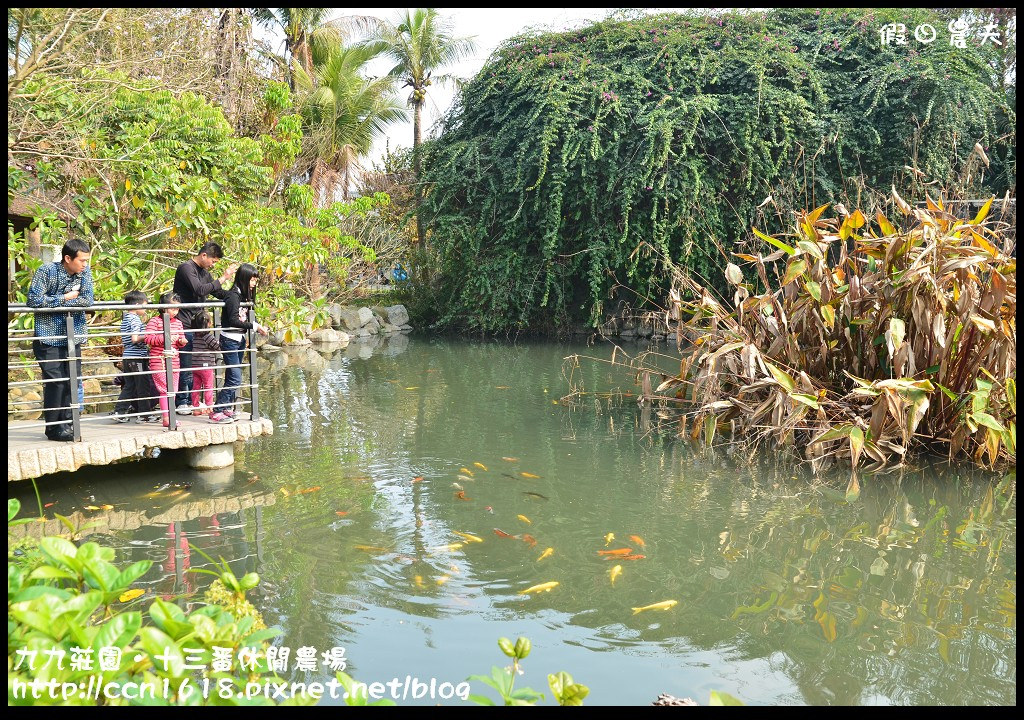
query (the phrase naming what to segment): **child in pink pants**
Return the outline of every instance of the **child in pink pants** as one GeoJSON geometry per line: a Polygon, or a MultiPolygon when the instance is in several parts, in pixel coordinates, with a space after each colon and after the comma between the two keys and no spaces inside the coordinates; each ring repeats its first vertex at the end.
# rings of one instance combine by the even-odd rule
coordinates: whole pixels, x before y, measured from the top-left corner
{"type": "Polygon", "coordinates": [[[214,406],[215,376],[215,369],[217,365],[217,354],[220,349],[219,342],[210,328],[210,315],[204,310],[200,310],[194,317],[192,327],[193,331],[193,353],[192,362],[193,384],[192,400],[193,414],[209,414],[214,406]],[[200,400],[201,394],[205,409],[201,410],[200,400]]]}
{"type": "MultiPolygon", "coordinates": [[[[180,360],[177,349],[187,344],[182,323],[177,319],[178,309],[173,307],[165,310],[159,310],[159,314],[150,319],[145,328],[145,339],[150,351],[150,369],[153,373],[153,379],[159,395],[159,402],[165,428],[169,425],[168,407],[173,401],[174,391],[168,392],[164,360],[169,358],[173,371],[172,388],[177,388],[180,371],[180,360]],[[162,312],[168,313],[172,348],[165,348],[162,312]]],[[[180,304],[180,297],[173,292],[163,294],[158,301],[161,305],[180,304]]]]}

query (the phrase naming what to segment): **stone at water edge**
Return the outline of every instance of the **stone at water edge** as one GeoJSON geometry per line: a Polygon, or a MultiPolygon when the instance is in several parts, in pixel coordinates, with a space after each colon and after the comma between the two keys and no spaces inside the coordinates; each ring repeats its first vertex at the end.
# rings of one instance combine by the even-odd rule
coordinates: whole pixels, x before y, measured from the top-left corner
{"type": "Polygon", "coordinates": [[[396,326],[400,326],[408,324],[409,320],[409,315],[407,310],[403,305],[399,304],[385,308],[387,314],[386,316],[389,323],[396,326]]]}
{"type": "Polygon", "coordinates": [[[331,324],[334,329],[340,329],[342,325],[342,306],[338,304],[332,304],[327,307],[327,311],[331,319],[331,324]]]}
{"type": "Polygon", "coordinates": [[[316,343],[337,343],[339,344],[350,342],[350,337],[347,333],[333,329],[321,328],[311,333],[309,339],[316,343]]]}
{"type": "Polygon", "coordinates": [[[342,307],[339,314],[340,320],[340,328],[349,332],[357,330],[363,326],[359,313],[354,308],[342,307]]]}
{"type": "Polygon", "coordinates": [[[362,307],[357,310],[359,316],[360,326],[365,326],[373,320],[373,313],[368,307],[362,307]]]}

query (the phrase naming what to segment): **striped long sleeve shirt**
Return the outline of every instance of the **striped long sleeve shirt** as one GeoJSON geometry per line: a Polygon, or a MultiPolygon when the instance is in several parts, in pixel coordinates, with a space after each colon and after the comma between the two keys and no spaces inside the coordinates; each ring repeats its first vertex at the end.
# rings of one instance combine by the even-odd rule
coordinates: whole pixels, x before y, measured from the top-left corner
{"type": "MultiPolygon", "coordinates": [[[[77,307],[91,306],[94,301],[93,281],[90,268],[86,268],[82,273],[74,275],[68,274],[61,261],[43,264],[34,274],[30,286],[27,299],[27,305],[34,308],[77,307]],[[69,292],[75,285],[80,285],[78,298],[66,301],[62,296],[69,292]]],[[[42,344],[58,346],[66,344],[66,319],[69,313],[57,312],[55,313],[36,313],[34,317],[34,335],[42,344]]],[[[73,319],[76,345],[86,341],[86,320],[84,311],[70,312],[73,319]]]]}

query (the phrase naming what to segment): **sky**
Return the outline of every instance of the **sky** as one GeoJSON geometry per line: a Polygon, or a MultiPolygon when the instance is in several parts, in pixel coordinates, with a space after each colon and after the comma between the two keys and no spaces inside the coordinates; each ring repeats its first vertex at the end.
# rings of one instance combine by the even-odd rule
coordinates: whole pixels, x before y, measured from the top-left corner
{"type": "MultiPolygon", "coordinates": [[[[444,69],[442,73],[468,78],[476,74],[501,42],[530,28],[549,30],[562,30],[585,25],[606,18],[613,8],[437,8],[440,15],[451,22],[454,34],[460,37],[473,37],[477,47],[476,52],[461,62],[444,69]]],[[[455,94],[454,86],[435,84],[429,87],[424,115],[424,137],[426,138],[437,120],[444,116],[451,105],[455,94]]],[[[388,145],[392,148],[412,146],[413,133],[412,121],[405,123],[394,123],[388,129],[387,134],[376,141],[369,160],[374,163],[383,156],[388,145]]],[[[344,15],[366,15],[394,21],[401,8],[348,8],[337,12],[336,17],[344,15]]],[[[390,64],[382,60],[369,67],[370,72],[384,74],[390,68],[390,64]]],[[[273,49],[283,53],[283,36],[278,36],[273,49]]],[[[674,10],[670,8],[652,9],[645,12],[661,12],[674,10]]],[[[408,88],[399,96],[404,100],[408,95],[408,88]]]]}

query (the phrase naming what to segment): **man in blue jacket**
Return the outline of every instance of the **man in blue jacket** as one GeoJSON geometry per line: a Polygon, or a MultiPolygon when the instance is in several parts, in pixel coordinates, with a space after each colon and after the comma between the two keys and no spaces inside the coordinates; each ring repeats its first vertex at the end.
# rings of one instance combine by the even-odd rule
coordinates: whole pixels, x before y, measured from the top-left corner
{"type": "MultiPolygon", "coordinates": [[[[70,421],[72,416],[71,403],[77,396],[77,386],[72,389],[66,326],[68,313],[35,313],[33,352],[40,366],[44,382],[43,399],[46,438],[56,441],[73,441],[74,437],[70,421]]],[[[70,239],[63,245],[61,261],[43,264],[33,275],[26,304],[33,308],[84,307],[94,305],[93,282],[89,265],[91,250],[87,243],[79,239],[70,239]]],[[[76,377],[81,378],[81,343],[86,340],[86,320],[84,311],[70,312],[74,327],[74,361],[77,369],[76,377]]]]}

